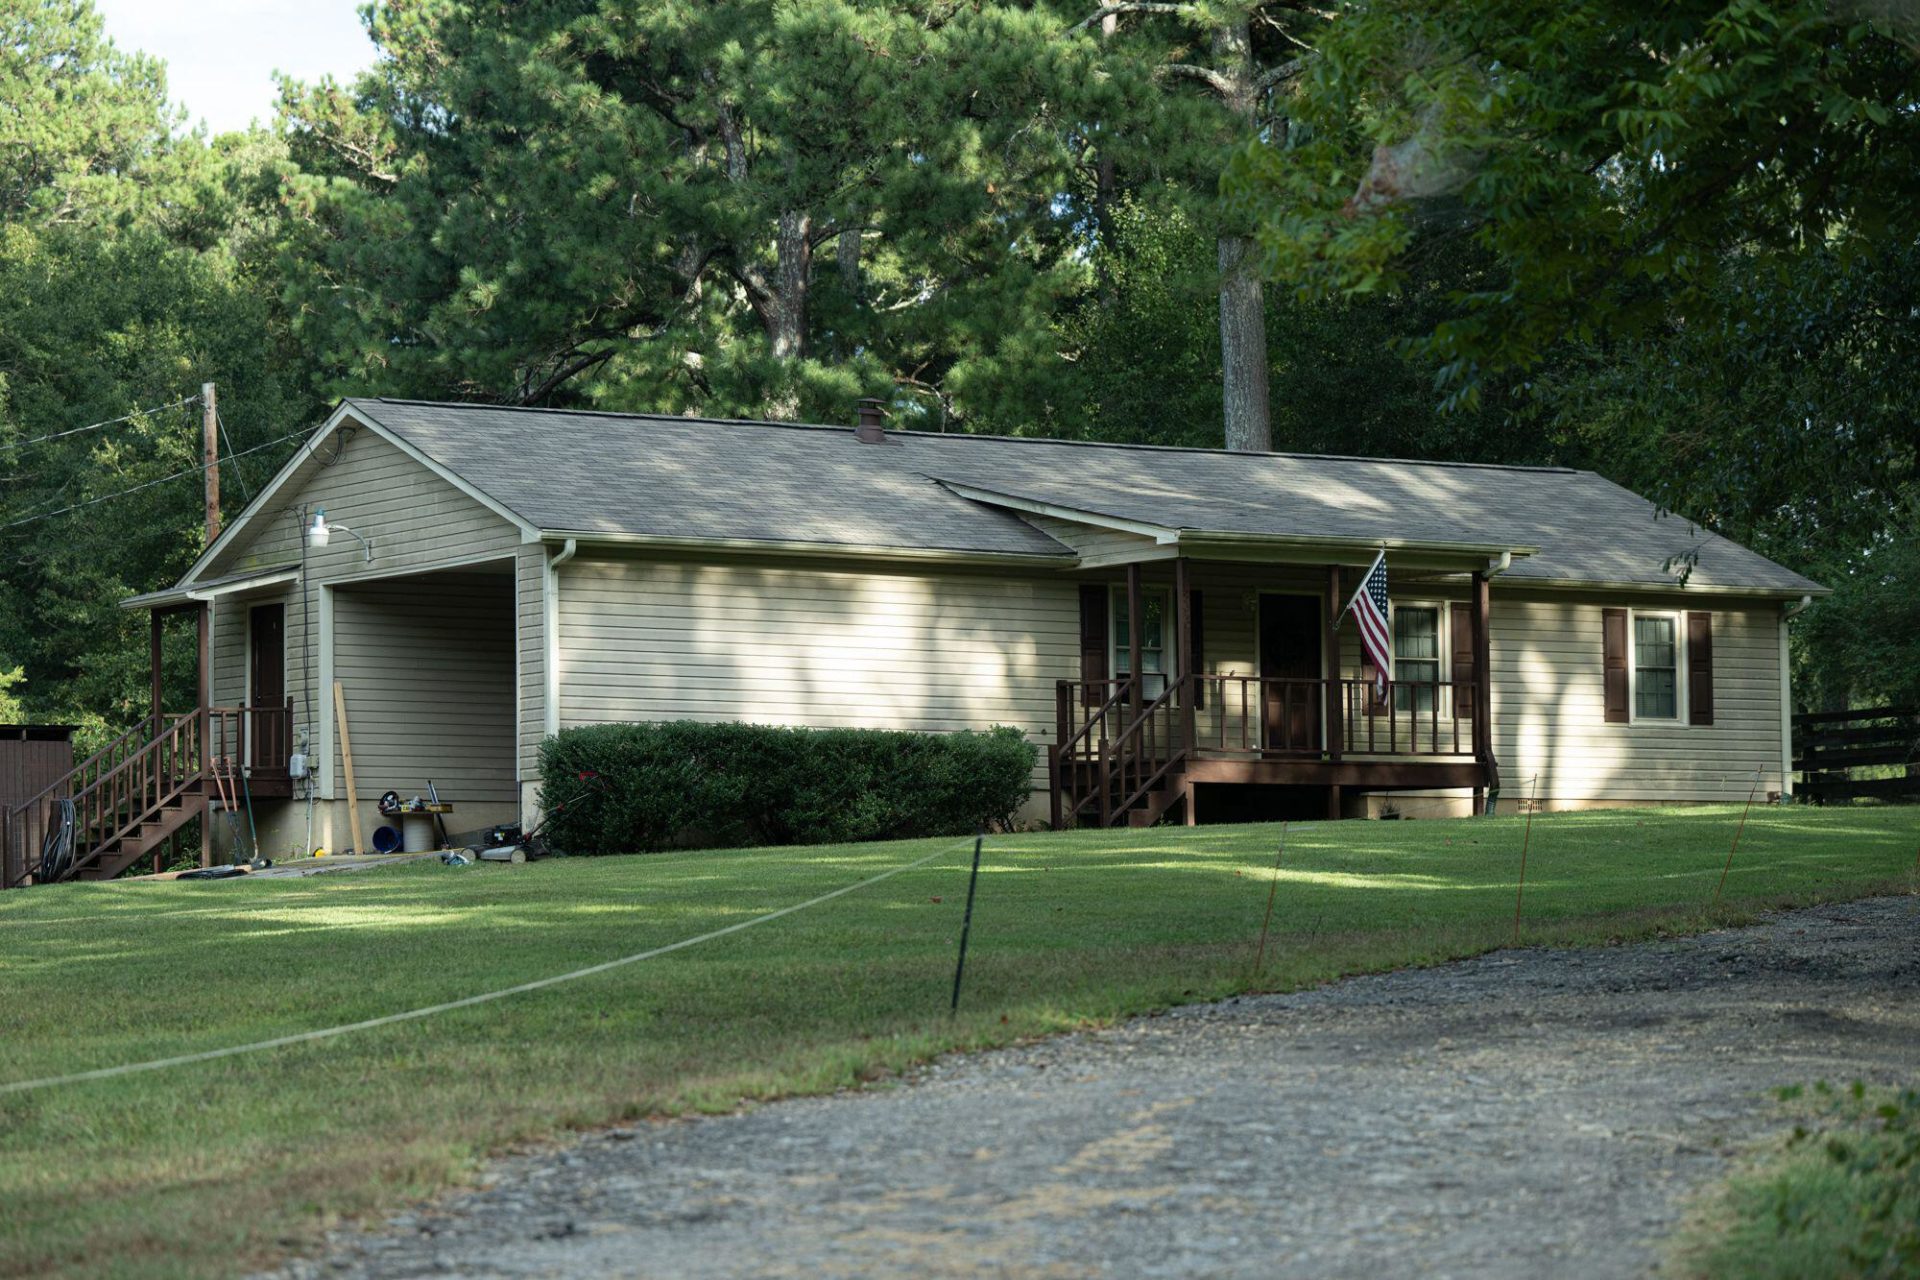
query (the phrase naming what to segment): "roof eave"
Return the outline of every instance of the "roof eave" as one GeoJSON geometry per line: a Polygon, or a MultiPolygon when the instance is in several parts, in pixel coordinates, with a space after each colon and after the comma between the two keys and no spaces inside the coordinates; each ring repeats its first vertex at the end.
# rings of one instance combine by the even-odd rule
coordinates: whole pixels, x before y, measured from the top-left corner
{"type": "Polygon", "coordinates": [[[119,607],[130,610],[141,609],[170,609],[205,602],[227,595],[290,583],[300,579],[299,566],[287,566],[282,568],[264,571],[234,581],[197,589],[187,584],[130,597],[119,602],[119,607]]]}
{"type": "Polygon", "coordinates": [[[185,590],[264,513],[306,460],[316,452],[321,443],[349,421],[366,428],[521,532],[524,541],[538,541],[539,530],[519,515],[413,445],[402,434],[380,422],[365,406],[368,402],[350,398],[341,401],[325,421],[307,438],[261,491],[201,554],[176,584],[174,590],[185,590]]]}
{"type": "Polygon", "coordinates": [[[1536,545],[1501,542],[1412,540],[1408,539],[1266,534],[1213,531],[1182,528],[1177,533],[1178,544],[1194,549],[1246,547],[1311,548],[1333,549],[1369,559],[1379,551],[1400,551],[1477,558],[1493,558],[1509,554],[1518,559],[1538,554],[1541,548],[1536,545]]]}
{"type": "Polygon", "coordinates": [[[1676,580],[1670,582],[1518,577],[1504,580],[1510,585],[1555,590],[1612,592],[1616,593],[1705,595],[1793,601],[1805,598],[1824,599],[1834,593],[1832,588],[1811,582],[1801,586],[1690,583],[1676,580]]]}
{"type": "Polygon", "coordinates": [[[569,529],[541,529],[540,541],[557,544],[574,541],[583,546],[813,558],[817,557],[1058,568],[1074,566],[1079,558],[1065,546],[1057,553],[994,551],[983,549],[908,547],[880,544],[835,543],[804,540],[771,540],[712,538],[569,529]]]}

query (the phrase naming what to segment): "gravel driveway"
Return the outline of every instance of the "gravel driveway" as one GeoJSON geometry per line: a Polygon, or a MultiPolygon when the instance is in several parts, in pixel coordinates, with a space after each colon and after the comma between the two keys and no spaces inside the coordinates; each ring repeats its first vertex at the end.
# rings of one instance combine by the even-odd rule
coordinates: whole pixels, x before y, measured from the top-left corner
{"type": "Polygon", "coordinates": [[[1689,1192],[1723,1173],[1741,1142],[1776,1125],[1766,1090],[1808,1079],[1910,1081],[1920,1074],[1920,899],[1889,898],[1788,913],[1752,928],[1611,949],[1511,951],[1437,968],[1356,979],[1301,995],[1234,999],[1018,1049],[941,1061],[899,1088],[774,1104],[739,1116],[663,1123],[596,1136],[564,1151],[497,1164],[485,1188],[336,1241],[336,1253],[289,1275],[659,1277],[1019,1276],[1606,1277],[1647,1275],[1689,1192]]]}

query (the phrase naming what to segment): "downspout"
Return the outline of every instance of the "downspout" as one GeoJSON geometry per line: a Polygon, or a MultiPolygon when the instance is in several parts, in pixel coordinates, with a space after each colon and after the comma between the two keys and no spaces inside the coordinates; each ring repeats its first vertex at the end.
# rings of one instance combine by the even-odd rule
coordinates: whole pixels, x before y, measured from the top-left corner
{"type": "Polygon", "coordinates": [[[576,556],[578,549],[577,538],[568,537],[564,542],[560,551],[549,559],[545,567],[544,618],[543,626],[545,658],[544,734],[550,738],[559,732],[560,716],[560,663],[561,649],[559,641],[560,607],[560,577],[558,570],[576,556]]]}
{"type": "Polygon", "coordinates": [[[1791,686],[1789,628],[1790,622],[1813,603],[1812,595],[1803,595],[1799,601],[1783,605],[1778,633],[1778,656],[1780,677],[1781,797],[1783,804],[1793,795],[1791,686]]]}
{"type": "Polygon", "coordinates": [[[1497,810],[1500,785],[1500,771],[1494,743],[1492,697],[1493,684],[1491,668],[1492,659],[1490,585],[1492,579],[1509,570],[1513,561],[1513,551],[1505,550],[1488,563],[1475,587],[1476,625],[1488,633],[1476,637],[1475,667],[1484,696],[1476,700],[1481,735],[1485,751],[1488,775],[1485,816],[1493,816],[1497,810]],[[1488,605],[1483,616],[1477,608],[1480,590],[1487,591],[1488,605]]]}

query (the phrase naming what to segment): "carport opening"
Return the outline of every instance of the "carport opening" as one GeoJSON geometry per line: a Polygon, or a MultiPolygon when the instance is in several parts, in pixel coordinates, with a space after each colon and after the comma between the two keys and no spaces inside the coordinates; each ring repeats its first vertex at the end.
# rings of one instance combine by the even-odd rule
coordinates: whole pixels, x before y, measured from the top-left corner
{"type": "MultiPolygon", "coordinates": [[[[377,814],[378,797],[391,790],[404,800],[427,795],[430,780],[442,801],[454,807],[443,819],[456,844],[492,825],[519,821],[520,790],[517,778],[517,681],[515,580],[512,561],[335,587],[333,615],[333,674],[344,692],[360,817],[371,844],[375,828],[396,823],[377,814]]],[[[346,800],[343,745],[335,732],[336,800],[346,800]]]]}

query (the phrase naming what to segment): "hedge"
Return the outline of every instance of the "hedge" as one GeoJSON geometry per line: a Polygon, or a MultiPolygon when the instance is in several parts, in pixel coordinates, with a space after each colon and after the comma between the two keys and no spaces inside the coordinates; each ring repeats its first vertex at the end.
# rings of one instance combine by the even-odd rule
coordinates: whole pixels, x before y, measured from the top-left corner
{"type": "Polygon", "coordinates": [[[862,729],[802,729],[745,724],[679,721],[579,727],[543,741],[541,809],[559,808],[546,832],[552,847],[573,854],[592,854],[784,844],[819,844],[957,834],[1009,817],[1028,798],[1037,751],[1019,730],[1007,727],[939,734],[862,729]]]}

